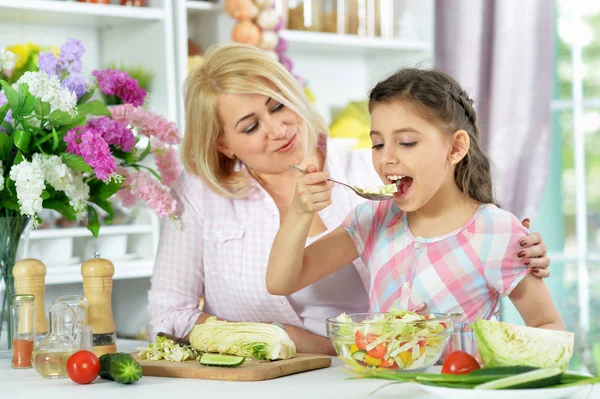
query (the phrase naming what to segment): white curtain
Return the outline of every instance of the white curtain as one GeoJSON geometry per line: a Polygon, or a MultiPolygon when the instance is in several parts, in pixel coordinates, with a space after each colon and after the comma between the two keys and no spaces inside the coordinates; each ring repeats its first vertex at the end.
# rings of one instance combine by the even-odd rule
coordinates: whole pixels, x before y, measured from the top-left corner
{"type": "Polygon", "coordinates": [[[554,1],[548,0],[436,0],[436,38],[435,53],[436,67],[453,75],[475,102],[484,148],[492,159],[496,198],[502,207],[514,213],[520,218],[535,216],[546,182],[550,156],[551,121],[550,102],[552,96],[554,59],[554,1]]]}

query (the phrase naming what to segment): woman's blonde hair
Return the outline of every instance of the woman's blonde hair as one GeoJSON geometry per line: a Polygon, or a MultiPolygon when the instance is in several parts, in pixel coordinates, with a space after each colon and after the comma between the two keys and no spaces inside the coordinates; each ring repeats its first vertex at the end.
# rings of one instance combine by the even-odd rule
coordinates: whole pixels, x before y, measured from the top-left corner
{"type": "Polygon", "coordinates": [[[237,160],[228,158],[217,149],[217,140],[223,132],[223,126],[217,111],[217,99],[219,94],[263,94],[283,104],[301,116],[306,122],[308,133],[308,145],[310,150],[316,148],[319,134],[328,134],[327,126],[296,80],[283,65],[276,61],[262,50],[252,46],[240,44],[227,44],[210,47],[204,57],[203,64],[191,71],[186,80],[184,89],[185,103],[185,134],[183,138],[181,159],[186,171],[193,175],[200,177],[211,190],[220,195],[232,198],[239,198],[247,195],[251,186],[251,178],[245,170],[236,168],[237,160]]]}

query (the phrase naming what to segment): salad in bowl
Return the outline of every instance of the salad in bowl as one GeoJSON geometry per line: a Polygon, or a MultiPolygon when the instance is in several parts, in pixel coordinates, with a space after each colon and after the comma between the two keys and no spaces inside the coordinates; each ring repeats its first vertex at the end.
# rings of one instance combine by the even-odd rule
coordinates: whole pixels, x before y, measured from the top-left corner
{"type": "Polygon", "coordinates": [[[354,362],[362,366],[367,370],[382,368],[393,370],[421,370],[432,366],[439,360],[454,330],[454,321],[457,315],[432,313],[424,315],[404,310],[393,309],[386,313],[341,314],[334,318],[328,318],[326,322],[328,335],[338,356],[348,362],[354,362]]]}

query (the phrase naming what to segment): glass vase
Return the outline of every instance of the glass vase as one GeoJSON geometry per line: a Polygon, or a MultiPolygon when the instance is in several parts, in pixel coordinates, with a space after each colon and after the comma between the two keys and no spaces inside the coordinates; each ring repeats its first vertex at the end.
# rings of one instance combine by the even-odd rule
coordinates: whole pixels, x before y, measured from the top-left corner
{"type": "Polygon", "coordinates": [[[22,253],[26,251],[29,235],[30,217],[18,215],[16,216],[0,216],[0,295],[0,358],[8,358],[12,357],[11,346],[10,303],[9,299],[15,292],[14,279],[12,273],[14,264],[22,257],[22,253]],[[23,251],[19,251],[20,244],[23,251]]]}

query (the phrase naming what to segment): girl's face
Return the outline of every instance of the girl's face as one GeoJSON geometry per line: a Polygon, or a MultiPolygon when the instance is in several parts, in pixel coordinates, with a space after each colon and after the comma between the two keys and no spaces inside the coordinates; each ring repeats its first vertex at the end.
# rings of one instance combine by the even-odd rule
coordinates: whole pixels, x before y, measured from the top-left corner
{"type": "Polygon", "coordinates": [[[250,169],[259,173],[274,174],[289,170],[289,165],[302,163],[307,151],[307,131],[306,122],[296,113],[270,97],[260,94],[219,94],[217,109],[223,125],[224,132],[218,144],[218,149],[230,158],[233,154],[250,169]]]}
{"type": "Polygon", "coordinates": [[[434,124],[415,113],[411,107],[398,102],[376,104],[373,108],[371,114],[371,122],[372,158],[373,164],[382,181],[386,184],[396,183],[398,187],[398,192],[394,194],[394,200],[400,209],[406,212],[416,211],[424,206],[439,192],[442,187],[455,184],[453,174],[454,169],[451,165],[449,160],[452,152],[452,142],[451,135],[443,132],[434,124]]]}

